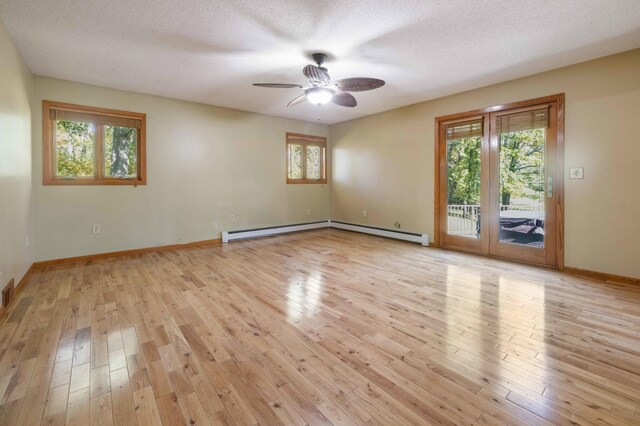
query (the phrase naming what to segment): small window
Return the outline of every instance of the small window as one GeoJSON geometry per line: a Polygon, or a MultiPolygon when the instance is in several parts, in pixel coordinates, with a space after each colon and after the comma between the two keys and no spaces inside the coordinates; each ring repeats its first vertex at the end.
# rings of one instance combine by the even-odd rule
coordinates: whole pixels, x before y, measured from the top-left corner
{"type": "Polygon", "coordinates": [[[287,183],[316,183],[323,184],[327,183],[326,172],[326,138],[292,133],[287,133],[287,183]]]}
{"type": "Polygon", "coordinates": [[[146,185],[145,136],[146,114],[144,114],[46,101],[43,101],[43,184],[49,185],[146,185]]]}

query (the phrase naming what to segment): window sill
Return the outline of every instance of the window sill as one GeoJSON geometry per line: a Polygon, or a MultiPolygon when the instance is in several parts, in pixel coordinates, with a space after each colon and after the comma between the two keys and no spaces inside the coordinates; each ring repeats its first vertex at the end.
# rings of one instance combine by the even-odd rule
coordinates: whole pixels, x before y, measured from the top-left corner
{"type": "Polygon", "coordinates": [[[112,186],[117,185],[140,186],[146,185],[146,180],[138,179],[99,179],[101,180],[81,178],[72,179],[43,179],[43,185],[48,186],[61,186],[74,185],[78,186],[87,185],[99,185],[112,186]]]}
{"type": "Polygon", "coordinates": [[[322,180],[295,180],[287,179],[286,182],[288,184],[327,184],[327,180],[326,179],[322,180]]]}

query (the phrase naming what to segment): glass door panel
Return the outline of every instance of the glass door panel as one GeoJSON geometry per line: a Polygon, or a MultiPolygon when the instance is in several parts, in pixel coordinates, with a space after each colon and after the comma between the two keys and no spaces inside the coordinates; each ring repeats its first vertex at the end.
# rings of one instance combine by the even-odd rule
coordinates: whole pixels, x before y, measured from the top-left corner
{"type": "Polygon", "coordinates": [[[524,245],[540,248],[544,248],[545,196],[545,129],[533,129],[503,133],[498,136],[499,140],[499,173],[500,177],[499,196],[500,203],[499,218],[499,242],[524,245]]]}
{"type": "Polygon", "coordinates": [[[476,118],[442,124],[441,130],[440,151],[445,154],[441,157],[440,170],[442,178],[440,184],[440,203],[444,207],[440,212],[440,220],[443,225],[442,239],[443,246],[476,252],[488,251],[488,245],[484,241],[483,234],[489,231],[482,223],[482,215],[486,208],[484,196],[488,188],[486,184],[488,173],[487,160],[488,150],[484,141],[488,138],[488,128],[485,124],[489,116],[480,116],[476,118]]]}
{"type": "Polygon", "coordinates": [[[479,239],[481,234],[480,225],[480,217],[481,209],[480,202],[481,192],[481,136],[446,141],[447,142],[447,234],[479,239]]]}
{"type": "Polygon", "coordinates": [[[555,169],[555,123],[548,119],[555,114],[555,105],[548,104],[491,114],[491,153],[492,157],[491,182],[491,231],[490,254],[533,263],[550,264],[555,261],[555,208],[556,198],[554,189],[555,169]]]}

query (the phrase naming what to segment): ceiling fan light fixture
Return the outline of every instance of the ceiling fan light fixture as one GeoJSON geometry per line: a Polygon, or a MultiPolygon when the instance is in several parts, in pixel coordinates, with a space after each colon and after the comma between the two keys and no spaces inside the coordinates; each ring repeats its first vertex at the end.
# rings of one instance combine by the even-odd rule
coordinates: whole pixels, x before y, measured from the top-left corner
{"type": "Polygon", "coordinates": [[[351,108],[357,106],[357,100],[348,92],[358,92],[367,91],[379,88],[386,83],[382,80],[373,78],[363,77],[349,78],[337,80],[331,84],[331,79],[327,69],[322,66],[328,55],[321,53],[314,53],[312,57],[316,65],[309,64],[304,67],[302,71],[303,75],[307,78],[310,85],[305,88],[298,84],[274,83],[254,83],[253,86],[272,88],[296,88],[303,89],[304,93],[291,100],[287,105],[287,107],[295,106],[307,100],[311,103],[319,106],[331,102],[337,105],[351,108]]]}
{"type": "Polygon", "coordinates": [[[322,87],[316,87],[309,89],[305,92],[307,96],[308,101],[313,104],[318,105],[322,105],[330,102],[334,94],[334,91],[328,88],[322,87]]]}

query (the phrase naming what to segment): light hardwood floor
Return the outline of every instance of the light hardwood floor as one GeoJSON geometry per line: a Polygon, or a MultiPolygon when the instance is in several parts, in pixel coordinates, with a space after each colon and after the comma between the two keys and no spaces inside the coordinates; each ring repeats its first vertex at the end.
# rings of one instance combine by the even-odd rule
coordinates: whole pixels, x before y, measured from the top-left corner
{"type": "Polygon", "coordinates": [[[545,270],[336,230],[322,230],[234,243],[227,246],[177,250],[44,268],[33,276],[0,324],[0,424],[7,424],[240,424],[573,424],[640,424],[640,287],[585,280],[545,270]]]}

